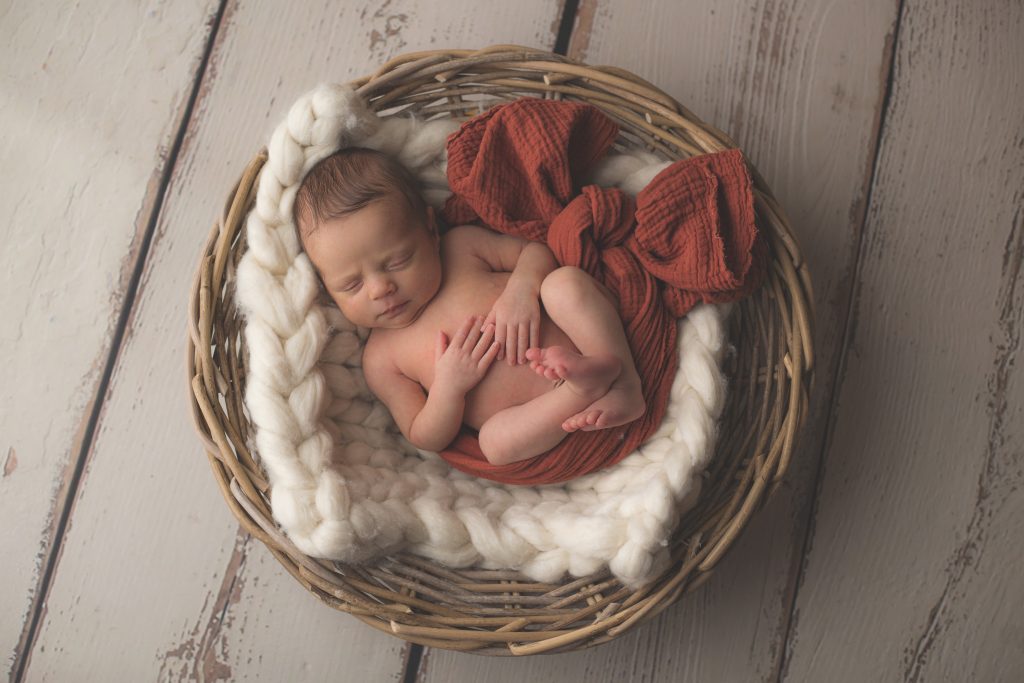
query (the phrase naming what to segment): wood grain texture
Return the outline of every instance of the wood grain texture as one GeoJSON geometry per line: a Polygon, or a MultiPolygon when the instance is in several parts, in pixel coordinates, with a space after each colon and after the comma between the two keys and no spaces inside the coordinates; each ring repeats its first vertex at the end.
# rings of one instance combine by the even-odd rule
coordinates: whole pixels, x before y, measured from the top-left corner
{"type": "Polygon", "coordinates": [[[1017,366],[1024,315],[1024,117],[1024,42],[1024,7],[1011,0],[990,0],[968,3],[907,1],[900,21],[893,86],[867,222],[847,348],[804,576],[798,592],[785,681],[1014,681],[1024,679],[1024,584],[1020,579],[1024,524],[1024,385],[1017,366]]]}
{"type": "Polygon", "coordinates": [[[202,0],[169,8],[119,1],[79,4],[22,2],[6,3],[0,14],[0,198],[6,212],[0,224],[0,320],[0,420],[2,424],[0,492],[0,517],[8,521],[0,535],[0,647],[4,677],[10,676],[27,631],[31,610],[68,496],[69,483],[81,450],[131,276],[166,166],[166,153],[178,131],[209,32],[209,20],[217,8],[217,0],[202,0]]]}
{"type": "Polygon", "coordinates": [[[477,677],[506,682],[524,676],[537,681],[557,681],[574,667],[588,667],[595,681],[745,681],[776,680],[792,602],[792,583],[799,565],[813,485],[852,282],[859,228],[862,223],[896,16],[896,0],[878,0],[868,3],[799,2],[772,0],[744,3],[722,3],[709,0],[645,3],[643,8],[623,0],[583,0],[570,44],[569,55],[592,64],[609,64],[628,69],[662,88],[708,123],[727,132],[756,165],[787,212],[813,276],[818,327],[814,341],[817,357],[812,409],[786,481],[764,510],[759,512],[704,587],[669,610],[643,632],[584,653],[550,656],[531,662],[482,664],[455,654],[431,652],[426,668],[426,681],[441,681],[477,677]]]}
{"type": "Polygon", "coordinates": [[[552,48],[560,5],[550,0],[533,0],[522,4],[449,2],[441,12],[428,2],[393,0],[347,5],[323,1],[297,7],[255,2],[228,5],[161,213],[125,340],[121,350],[48,601],[47,611],[27,675],[27,680],[323,680],[329,677],[356,680],[396,680],[403,671],[406,644],[326,607],[302,589],[259,544],[241,533],[220,496],[189,419],[184,365],[188,289],[203,241],[242,169],[265,142],[294,99],[321,81],[346,81],[370,72],[396,53],[442,46],[479,47],[503,41],[552,48]]]}

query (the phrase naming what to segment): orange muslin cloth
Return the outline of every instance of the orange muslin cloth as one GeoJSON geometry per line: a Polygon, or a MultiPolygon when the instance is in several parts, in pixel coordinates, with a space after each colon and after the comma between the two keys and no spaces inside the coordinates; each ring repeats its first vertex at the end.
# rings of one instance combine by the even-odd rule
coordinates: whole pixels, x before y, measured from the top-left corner
{"type": "Polygon", "coordinates": [[[593,105],[526,98],[493,108],[467,122],[447,140],[448,178],[452,193],[441,214],[450,225],[478,223],[497,231],[548,244],[560,264],[580,267],[609,288],[619,301],[619,311],[641,380],[648,409],[639,419],[617,428],[569,434],[559,445],[540,456],[508,465],[493,465],[484,458],[474,431],[466,427],[440,455],[454,467],[469,474],[506,483],[532,485],[561,482],[612,465],[636,449],[661,425],[677,366],[676,321],[699,302],[722,303],[751,294],[764,280],[767,247],[755,224],[752,184],[742,153],[737,149],[677,161],[662,171],[633,199],[622,191],[590,185],[579,189],[579,183],[611,146],[618,132],[617,125],[593,105]]]}

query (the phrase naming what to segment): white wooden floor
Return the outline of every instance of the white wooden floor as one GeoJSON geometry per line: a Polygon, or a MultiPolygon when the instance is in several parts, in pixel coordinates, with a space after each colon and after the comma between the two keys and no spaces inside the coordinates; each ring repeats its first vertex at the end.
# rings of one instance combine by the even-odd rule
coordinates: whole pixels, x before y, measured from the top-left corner
{"type": "Polygon", "coordinates": [[[1020,366],[1024,292],[1024,5],[1016,0],[744,0],[580,0],[409,0],[269,2],[234,0],[62,2],[15,0],[0,5],[0,253],[0,517],[0,651],[13,681],[569,681],[1024,681],[1024,381],[1020,366]],[[478,657],[405,645],[319,603],[294,582],[259,543],[240,531],[217,490],[188,416],[184,357],[188,287],[203,239],[240,171],[296,97],[320,81],[349,81],[402,51],[512,43],[558,50],[589,63],[619,65],[653,82],[739,142],[787,208],[814,277],[818,360],[812,415],[785,485],[751,524],[707,584],[652,622],[599,649],[519,660],[478,657]]]}

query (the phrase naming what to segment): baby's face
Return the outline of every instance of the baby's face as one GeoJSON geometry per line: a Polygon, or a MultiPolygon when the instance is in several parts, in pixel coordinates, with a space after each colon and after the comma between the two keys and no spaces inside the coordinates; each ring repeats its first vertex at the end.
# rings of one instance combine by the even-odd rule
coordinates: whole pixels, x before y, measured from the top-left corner
{"type": "Polygon", "coordinates": [[[377,200],[356,212],[324,223],[306,239],[306,252],[319,271],[326,289],[347,319],[356,325],[372,328],[400,328],[408,326],[418,318],[440,287],[442,276],[438,234],[431,210],[425,220],[416,217],[403,199],[397,197],[377,200]]]}

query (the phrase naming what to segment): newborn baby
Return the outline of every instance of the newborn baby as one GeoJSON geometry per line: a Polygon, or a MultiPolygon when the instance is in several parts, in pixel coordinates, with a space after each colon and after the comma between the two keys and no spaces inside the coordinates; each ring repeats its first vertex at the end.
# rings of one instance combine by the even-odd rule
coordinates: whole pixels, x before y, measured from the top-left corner
{"type": "Polygon", "coordinates": [[[323,160],[308,173],[295,198],[295,217],[300,240],[329,295],[350,322],[371,329],[363,354],[363,371],[368,387],[389,409],[401,433],[416,447],[437,452],[451,443],[464,423],[479,431],[479,447],[492,464],[507,464],[534,457],[556,446],[569,432],[614,427],[637,419],[646,409],[640,382],[615,304],[607,290],[580,268],[559,267],[547,246],[470,225],[454,227],[441,236],[432,207],[426,206],[411,175],[392,158],[373,150],[349,147],[323,160]]]}

